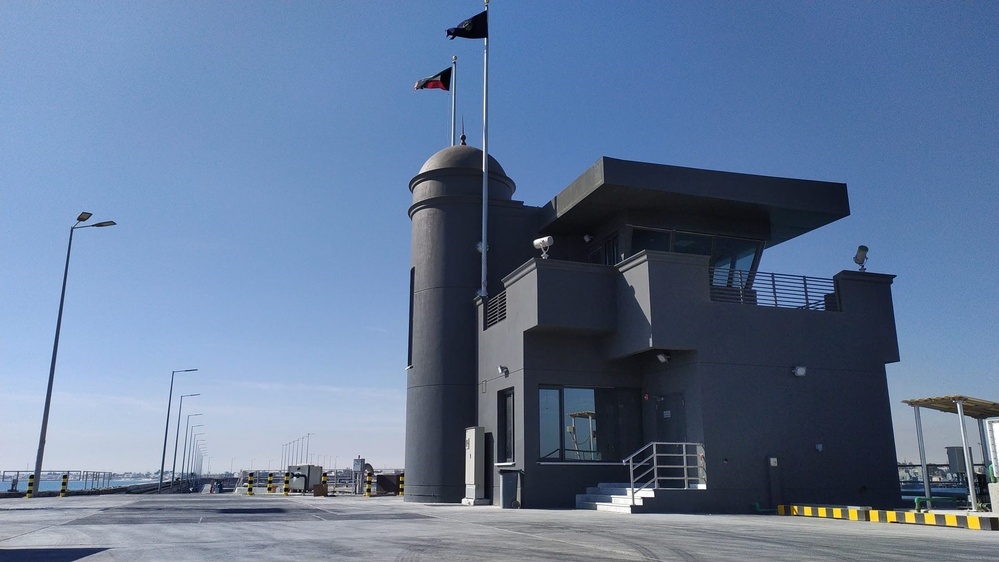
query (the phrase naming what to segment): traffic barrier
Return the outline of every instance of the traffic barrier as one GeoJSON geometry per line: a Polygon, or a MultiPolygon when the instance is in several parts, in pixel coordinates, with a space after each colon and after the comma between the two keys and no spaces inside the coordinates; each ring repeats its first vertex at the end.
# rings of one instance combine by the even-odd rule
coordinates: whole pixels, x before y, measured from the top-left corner
{"type": "Polygon", "coordinates": [[[61,487],[60,492],[60,497],[66,497],[67,493],[69,475],[64,473],[62,477],[61,487]]]}
{"type": "Polygon", "coordinates": [[[283,495],[288,496],[290,488],[290,472],[284,472],[284,476],[283,495]]]}
{"type": "Polygon", "coordinates": [[[248,475],[248,484],[247,495],[251,496],[255,494],[253,493],[254,483],[254,474],[255,473],[251,472],[248,475]]]}
{"type": "Polygon", "coordinates": [[[34,474],[29,475],[27,491],[25,497],[26,498],[32,498],[34,493],[34,487],[35,485],[34,474]]]}
{"type": "Polygon", "coordinates": [[[267,486],[267,493],[273,493],[273,473],[269,471],[268,475],[267,486]]]}
{"type": "Polygon", "coordinates": [[[373,472],[367,472],[365,479],[365,488],[364,497],[372,497],[372,486],[373,472]]]}
{"type": "Polygon", "coordinates": [[[398,479],[398,495],[400,496],[404,496],[404,473],[400,473],[398,479]]]}
{"type": "Polygon", "coordinates": [[[324,471],[321,476],[321,483],[324,487],[328,485],[328,480],[327,473],[324,471]]]}

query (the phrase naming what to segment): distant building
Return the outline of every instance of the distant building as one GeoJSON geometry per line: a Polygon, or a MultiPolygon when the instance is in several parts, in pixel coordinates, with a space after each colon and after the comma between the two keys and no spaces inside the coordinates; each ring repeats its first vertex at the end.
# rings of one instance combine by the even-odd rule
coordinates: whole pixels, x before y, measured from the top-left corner
{"type": "Polygon", "coordinates": [[[899,360],[891,293],[892,275],[843,270],[831,280],[757,272],[763,250],[849,215],[845,184],[739,174],[602,158],[543,207],[530,207],[512,199],[516,186],[496,161],[490,158],[488,298],[479,299],[482,152],[464,145],[445,148],[430,158],[411,182],[412,258],[406,449],[406,500],[422,502],[459,502],[465,495],[465,428],[482,426],[485,439],[484,501],[499,504],[516,497],[523,507],[572,507],[589,486],[631,482],[634,472],[622,461],[639,451],[638,481],[650,487],[638,510],[694,512],[747,512],[751,505],[797,502],[894,506],[900,496],[885,365],[899,360]],[[554,237],[547,260],[531,244],[540,236],[554,237]]]}

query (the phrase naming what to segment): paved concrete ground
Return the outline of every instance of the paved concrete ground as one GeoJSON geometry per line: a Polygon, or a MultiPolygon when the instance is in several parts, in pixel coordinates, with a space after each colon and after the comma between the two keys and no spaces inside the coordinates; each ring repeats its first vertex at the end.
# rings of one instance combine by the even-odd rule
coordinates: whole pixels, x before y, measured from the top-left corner
{"type": "Polygon", "coordinates": [[[761,515],[629,515],[588,511],[554,510],[502,510],[497,508],[403,503],[399,498],[246,496],[225,495],[111,496],[0,500],[0,561],[166,561],[203,560],[277,561],[346,560],[656,560],[708,561],[747,560],[999,560],[999,532],[761,515]]]}

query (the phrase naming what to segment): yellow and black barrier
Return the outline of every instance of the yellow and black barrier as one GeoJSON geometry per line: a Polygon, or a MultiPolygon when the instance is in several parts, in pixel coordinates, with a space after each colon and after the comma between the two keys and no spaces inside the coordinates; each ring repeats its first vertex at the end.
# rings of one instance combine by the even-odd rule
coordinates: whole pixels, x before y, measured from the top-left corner
{"type": "Polygon", "coordinates": [[[61,484],[60,493],[60,497],[66,497],[68,488],[68,484],[69,474],[63,474],[61,484]]]}
{"type": "Polygon", "coordinates": [[[290,472],[285,472],[284,474],[283,495],[288,496],[290,489],[290,472]]]}
{"type": "Polygon", "coordinates": [[[321,476],[321,485],[324,486],[324,487],[328,485],[328,480],[327,473],[324,471],[321,476]]]}
{"type": "Polygon", "coordinates": [[[268,472],[267,489],[267,493],[273,493],[273,473],[268,472]]]}
{"type": "Polygon", "coordinates": [[[777,511],[779,515],[785,515],[813,517],[839,519],[855,521],[869,521],[869,514],[870,508],[866,507],[833,506],[789,505],[779,505],[777,511]]]}
{"type": "Polygon", "coordinates": [[[34,494],[35,479],[33,473],[28,478],[27,492],[26,493],[25,498],[32,498],[34,494]]]}
{"type": "Polygon", "coordinates": [[[250,472],[248,475],[248,482],[247,495],[251,496],[254,495],[253,488],[254,490],[254,473],[250,472]]]}
{"type": "Polygon", "coordinates": [[[372,486],[373,472],[367,472],[365,479],[365,488],[364,497],[372,497],[372,486]]]}
{"type": "Polygon", "coordinates": [[[895,523],[962,528],[974,530],[988,530],[999,531],[999,516],[990,515],[935,513],[927,513],[898,510],[877,510],[867,507],[795,505],[778,505],[778,515],[814,517],[881,523],[895,523]]]}
{"type": "Polygon", "coordinates": [[[398,477],[398,495],[400,496],[404,496],[404,473],[400,473],[398,477]]]}
{"type": "Polygon", "coordinates": [[[870,510],[870,521],[882,523],[900,523],[963,528],[974,530],[999,530],[999,516],[982,516],[970,514],[965,515],[940,513],[926,513],[905,511],[881,510],[870,510]]]}

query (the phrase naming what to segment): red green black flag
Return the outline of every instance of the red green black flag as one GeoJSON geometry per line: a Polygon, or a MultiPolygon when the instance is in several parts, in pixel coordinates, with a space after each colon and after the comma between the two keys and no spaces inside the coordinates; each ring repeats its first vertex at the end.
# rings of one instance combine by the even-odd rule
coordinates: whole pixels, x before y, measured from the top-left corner
{"type": "Polygon", "coordinates": [[[452,72],[452,68],[450,67],[433,76],[421,79],[417,81],[414,87],[414,90],[425,89],[441,89],[446,91],[450,91],[452,72]]]}

